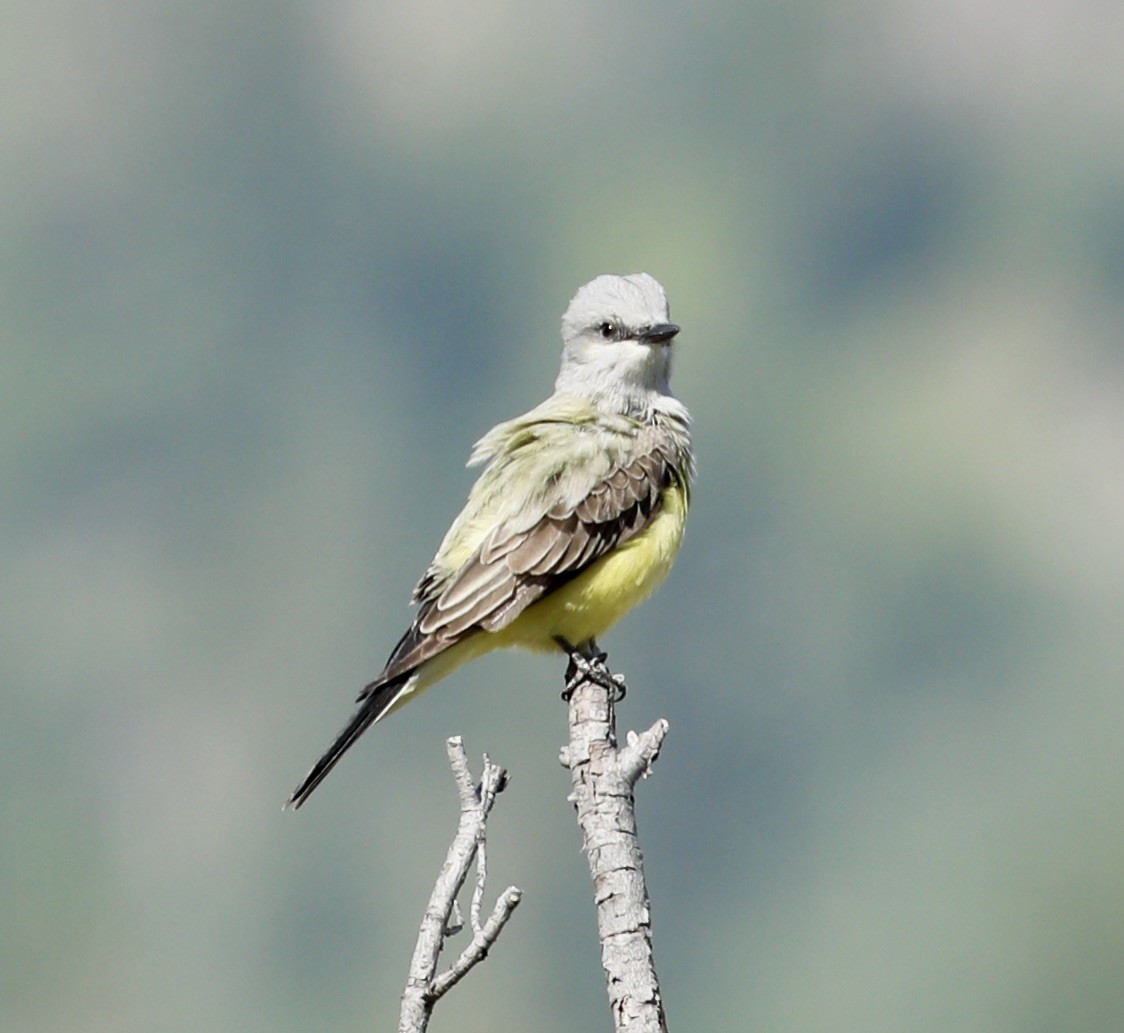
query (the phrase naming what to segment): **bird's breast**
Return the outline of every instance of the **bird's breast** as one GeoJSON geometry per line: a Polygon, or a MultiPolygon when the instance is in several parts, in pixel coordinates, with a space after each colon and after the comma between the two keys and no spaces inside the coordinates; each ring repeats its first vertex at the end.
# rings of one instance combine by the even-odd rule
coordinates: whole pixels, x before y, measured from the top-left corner
{"type": "Polygon", "coordinates": [[[534,649],[553,650],[555,637],[560,636],[574,644],[583,643],[602,634],[635,605],[646,599],[668,573],[680,545],[685,525],[687,508],[684,490],[676,484],[663,491],[659,512],[644,531],[599,559],[570,581],[548,594],[531,606],[510,625],[497,633],[497,645],[511,645],[534,649]]]}

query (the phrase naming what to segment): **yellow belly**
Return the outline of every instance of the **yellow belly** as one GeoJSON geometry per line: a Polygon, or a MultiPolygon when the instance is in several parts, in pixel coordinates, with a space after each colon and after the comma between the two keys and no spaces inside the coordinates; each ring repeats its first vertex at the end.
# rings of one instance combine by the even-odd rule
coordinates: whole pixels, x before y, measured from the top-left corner
{"type": "Polygon", "coordinates": [[[642,533],[598,560],[580,575],[529,607],[511,624],[496,632],[478,631],[423,664],[388,713],[392,712],[464,663],[499,648],[517,647],[540,651],[557,651],[556,636],[578,646],[604,633],[631,608],[648,597],[668,573],[680,545],[686,520],[687,506],[683,490],[675,485],[665,490],[659,514],[642,533]]]}
{"type": "Polygon", "coordinates": [[[686,518],[686,506],[682,491],[676,486],[665,491],[660,512],[645,531],[600,559],[574,579],[530,607],[511,625],[488,637],[497,640],[492,648],[510,645],[539,650],[556,650],[555,636],[560,636],[576,646],[602,634],[635,605],[647,598],[668,573],[681,542],[686,518]]]}

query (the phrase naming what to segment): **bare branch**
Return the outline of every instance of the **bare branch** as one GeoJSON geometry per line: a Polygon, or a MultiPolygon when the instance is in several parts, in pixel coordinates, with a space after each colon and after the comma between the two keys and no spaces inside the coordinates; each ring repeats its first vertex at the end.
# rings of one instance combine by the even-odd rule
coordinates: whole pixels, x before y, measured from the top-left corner
{"type": "Polygon", "coordinates": [[[491,915],[474,936],[472,941],[449,970],[434,980],[431,989],[430,995],[434,1003],[450,989],[476,964],[484,959],[505,925],[511,913],[521,900],[522,891],[515,887],[508,887],[499,897],[491,915]]]}
{"type": "Polygon", "coordinates": [[[643,733],[638,734],[633,731],[628,732],[626,738],[627,745],[617,753],[623,774],[633,787],[640,777],[648,777],[651,773],[651,767],[658,757],[663,741],[669,730],[669,724],[666,719],[661,718],[653,726],[643,733]]]}
{"type": "Polygon", "coordinates": [[[571,773],[572,787],[571,801],[575,807],[594,886],[599,936],[615,1033],[666,1033],[667,1025],[652,954],[649,901],[637,835],[633,791],[638,779],[648,774],[670,726],[662,718],[641,735],[629,731],[624,748],[617,749],[613,690],[582,674],[570,681],[569,741],[560,758],[571,773]]]}
{"type": "Polygon", "coordinates": [[[521,898],[521,890],[511,886],[501,894],[489,919],[481,927],[479,918],[485,878],[484,853],[486,822],[497,795],[507,784],[507,773],[502,767],[492,764],[485,754],[483,772],[479,784],[474,783],[460,736],[446,741],[447,752],[462,807],[457,832],[450,847],[423,917],[401,1003],[399,1033],[424,1033],[436,1001],[486,956],[521,898]],[[450,919],[456,908],[456,901],[475,859],[478,871],[470,913],[473,938],[449,971],[437,978],[436,971],[439,957],[446,938],[451,934],[450,919]]]}

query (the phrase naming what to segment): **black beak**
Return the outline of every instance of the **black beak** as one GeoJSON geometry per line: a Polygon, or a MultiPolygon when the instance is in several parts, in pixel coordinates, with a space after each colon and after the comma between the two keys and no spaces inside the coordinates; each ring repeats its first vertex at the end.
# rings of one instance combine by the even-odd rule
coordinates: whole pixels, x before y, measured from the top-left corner
{"type": "Polygon", "coordinates": [[[651,326],[638,335],[640,341],[651,344],[667,342],[680,332],[680,327],[672,323],[662,323],[651,326]]]}

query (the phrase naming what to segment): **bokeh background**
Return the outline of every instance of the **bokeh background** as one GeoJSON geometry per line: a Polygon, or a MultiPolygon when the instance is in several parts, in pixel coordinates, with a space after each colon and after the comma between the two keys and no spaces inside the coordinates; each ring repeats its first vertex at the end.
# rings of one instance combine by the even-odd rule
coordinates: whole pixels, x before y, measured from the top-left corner
{"type": "Polygon", "coordinates": [[[696,418],[700,473],[686,546],[667,586],[604,641],[632,687],[621,721],[634,728],[666,715],[673,733],[639,801],[661,975],[673,1029],[1049,1032],[1124,1029],[1124,7],[1099,0],[680,3],[439,0],[13,2],[4,4],[0,52],[0,683],[0,1027],[12,1033],[392,1029],[417,923],[457,815],[442,740],[454,732],[510,767],[514,779],[492,822],[491,889],[518,883],[527,897],[491,958],[438,1009],[434,1030],[608,1029],[587,875],[556,754],[565,732],[560,660],[511,654],[481,660],[375,730],[296,816],[279,804],[344,720],[408,620],[407,596],[470,485],[463,463],[479,434],[544,398],[557,370],[559,316],[575,288],[599,272],[648,270],[666,285],[680,324],[675,385],[696,418]]]}

